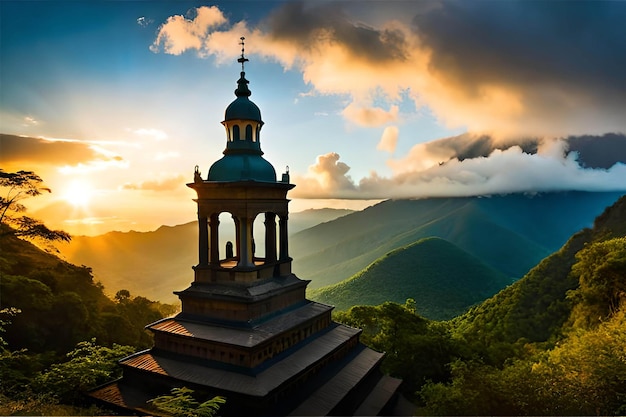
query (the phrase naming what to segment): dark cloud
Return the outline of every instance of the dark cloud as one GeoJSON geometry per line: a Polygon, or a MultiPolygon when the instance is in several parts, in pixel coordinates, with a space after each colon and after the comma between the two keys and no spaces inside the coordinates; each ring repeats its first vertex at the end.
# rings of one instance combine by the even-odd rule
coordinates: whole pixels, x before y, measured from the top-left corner
{"type": "Polygon", "coordinates": [[[491,136],[482,135],[463,134],[456,136],[432,141],[424,144],[424,149],[428,152],[434,154],[444,154],[451,155],[450,159],[455,158],[461,160],[470,159],[480,157],[486,157],[492,153],[495,149],[505,150],[513,146],[518,146],[526,153],[536,153],[539,142],[539,139],[526,139],[522,141],[517,141],[509,143],[494,140],[491,136]]]}
{"type": "Polygon", "coordinates": [[[485,83],[527,85],[590,92],[595,91],[595,97],[624,105],[626,100],[626,39],[623,28],[626,17],[626,3],[617,1],[476,1],[450,0],[442,2],[440,7],[418,14],[414,19],[414,28],[423,43],[432,50],[431,69],[447,74],[450,81],[455,81],[470,94],[479,94],[479,87],[485,83]]]}
{"type": "Polygon", "coordinates": [[[579,156],[578,160],[583,167],[588,168],[599,168],[608,169],[620,162],[626,165],[626,135],[620,134],[606,134],[602,136],[593,136],[589,135],[566,138],[569,145],[569,151],[577,152],[579,156]]]}
{"type": "Polygon", "coordinates": [[[75,165],[79,163],[83,163],[94,160],[110,159],[105,157],[91,148],[89,143],[77,141],[54,141],[37,138],[20,136],[5,134],[0,134],[0,162],[4,164],[9,162],[16,163],[59,164],[75,165]]]}
{"type": "Polygon", "coordinates": [[[334,42],[342,44],[355,55],[370,62],[384,63],[386,61],[403,60],[406,43],[402,32],[388,29],[379,30],[360,23],[352,22],[339,3],[331,3],[307,4],[303,2],[289,2],[271,14],[265,23],[269,31],[269,35],[276,40],[291,42],[298,44],[304,47],[315,45],[319,38],[327,37],[334,42]]]}
{"type": "MultiPolygon", "coordinates": [[[[543,140],[536,138],[529,138],[507,143],[493,138],[487,135],[475,136],[468,134],[463,134],[456,136],[432,141],[424,144],[425,151],[431,154],[440,155],[449,155],[448,159],[440,161],[445,162],[452,159],[462,160],[489,156],[495,150],[505,151],[513,146],[517,146],[526,154],[536,154],[543,140]]],[[[626,164],[626,134],[606,134],[599,136],[588,135],[580,136],[571,136],[563,139],[566,145],[566,152],[576,152],[578,156],[577,160],[583,168],[599,169],[608,169],[619,162],[626,164]]]]}

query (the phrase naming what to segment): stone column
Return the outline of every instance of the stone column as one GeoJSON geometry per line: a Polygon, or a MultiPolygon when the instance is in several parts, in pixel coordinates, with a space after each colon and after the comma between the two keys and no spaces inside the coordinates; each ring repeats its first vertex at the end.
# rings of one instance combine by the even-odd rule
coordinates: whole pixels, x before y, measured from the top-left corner
{"type": "Polygon", "coordinates": [[[219,266],[219,214],[213,213],[210,217],[210,250],[209,263],[215,266],[219,266]]]}
{"type": "Polygon", "coordinates": [[[283,261],[287,260],[289,258],[288,247],[288,226],[287,228],[288,220],[288,214],[279,215],[280,241],[279,245],[280,247],[279,252],[280,260],[283,261]]]}
{"type": "Polygon", "coordinates": [[[245,217],[239,218],[239,223],[237,245],[239,248],[239,260],[237,266],[245,267],[249,267],[254,266],[252,258],[252,219],[245,217]]]}
{"type": "Polygon", "coordinates": [[[276,243],[276,223],[275,219],[276,215],[274,213],[266,212],[265,215],[265,253],[265,262],[274,262],[277,260],[276,243]]]}
{"type": "Polygon", "coordinates": [[[200,216],[200,214],[198,218],[199,232],[199,265],[204,266],[209,265],[209,244],[208,240],[207,217],[205,216],[200,216]]]}

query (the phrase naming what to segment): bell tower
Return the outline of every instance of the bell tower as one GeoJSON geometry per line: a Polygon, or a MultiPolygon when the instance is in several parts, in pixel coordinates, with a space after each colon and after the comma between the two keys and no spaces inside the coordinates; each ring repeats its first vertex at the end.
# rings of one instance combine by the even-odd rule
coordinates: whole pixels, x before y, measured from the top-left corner
{"type": "Polygon", "coordinates": [[[186,386],[207,399],[215,395],[226,396],[226,403],[220,410],[220,415],[373,415],[383,412],[387,413],[401,381],[382,374],[379,366],[385,355],[365,347],[359,340],[361,331],[332,321],[331,314],[333,307],[305,299],[308,281],[300,279],[292,272],[288,246],[288,191],[294,188],[286,171],[278,182],[273,166],[262,157],[260,132],[263,125],[260,109],[249,99],[251,94],[244,70],[245,56],[241,37],[242,53],[238,61],[242,66],[234,100],[226,109],[223,124],[226,130],[226,147],[221,158],[212,164],[205,180],[196,166],[193,183],[186,184],[197,192],[198,240],[198,264],[193,266],[194,278],[189,287],[176,293],[181,300],[182,310],[176,315],[150,324],[146,328],[154,334],[154,347],[122,359],[123,378],[94,390],[90,396],[123,413],[154,413],[148,402],[151,398],[168,393],[172,388],[186,386]],[[226,213],[231,215],[235,226],[235,243],[229,242],[220,251],[219,216],[226,213]],[[264,253],[256,254],[252,223],[259,219],[263,221],[264,253]]]}

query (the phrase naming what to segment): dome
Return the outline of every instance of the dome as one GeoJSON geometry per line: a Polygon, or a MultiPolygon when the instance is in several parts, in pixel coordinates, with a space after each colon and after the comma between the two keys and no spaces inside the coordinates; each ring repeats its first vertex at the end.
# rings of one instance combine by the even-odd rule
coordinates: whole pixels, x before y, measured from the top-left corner
{"type": "Polygon", "coordinates": [[[241,120],[253,120],[262,123],[260,110],[248,97],[252,94],[248,87],[249,81],[245,79],[245,72],[240,72],[240,78],[237,82],[238,86],[235,92],[236,98],[227,108],[225,112],[225,121],[238,119],[241,120]]]}
{"type": "Polygon", "coordinates": [[[261,122],[261,116],[260,109],[253,102],[248,99],[248,97],[243,96],[241,97],[237,97],[227,108],[225,112],[225,121],[238,119],[241,120],[252,120],[256,121],[261,122]]]}
{"type": "Polygon", "coordinates": [[[244,181],[249,180],[265,182],[276,182],[276,173],[274,167],[260,155],[241,153],[227,154],[212,165],[207,176],[209,181],[244,181]]]}

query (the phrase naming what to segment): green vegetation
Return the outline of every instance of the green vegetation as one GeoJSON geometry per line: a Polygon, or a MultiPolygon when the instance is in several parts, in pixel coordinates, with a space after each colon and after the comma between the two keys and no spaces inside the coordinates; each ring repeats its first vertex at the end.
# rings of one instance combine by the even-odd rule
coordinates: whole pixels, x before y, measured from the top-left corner
{"type": "Polygon", "coordinates": [[[592,224],[594,218],[621,196],[618,192],[556,192],[533,195],[513,194],[487,197],[437,198],[386,201],[328,223],[321,224],[296,234],[290,238],[290,254],[294,258],[293,269],[301,279],[311,280],[310,289],[315,289],[340,282],[353,276],[384,255],[396,249],[404,247],[427,237],[438,237],[444,239],[477,258],[482,262],[513,280],[519,279],[544,258],[559,249],[572,234],[592,224]]]}
{"type": "MultiPolygon", "coordinates": [[[[597,218],[592,228],[575,233],[560,250],[545,258],[518,281],[448,322],[425,318],[436,295],[455,308],[473,303],[473,299],[489,296],[476,289],[503,285],[503,277],[476,259],[459,241],[471,242],[477,230],[463,237],[467,229],[452,217],[443,217],[424,228],[444,229],[461,240],[451,241],[435,238],[416,241],[414,229],[392,239],[395,245],[406,240],[396,251],[386,247],[388,255],[351,280],[331,288],[331,296],[350,297],[345,290],[389,294],[397,300],[402,294],[387,291],[395,287],[416,297],[402,304],[371,298],[372,305],[360,305],[335,314],[336,320],[364,329],[360,340],[375,349],[386,352],[383,370],[404,380],[405,394],[415,402],[419,415],[617,415],[626,414],[626,195],[597,218]],[[424,297],[425,287],[404,286],[408,276],[419,275],[436,277],[428,284],[432,295],[424,297]],[[445,283],[450,276],[464,278],[445,283]]],[[[86,404],[82,392],[119,376],[118,359],[153,343],[143,326],[173,312],[175,307],[133,296],[124,288],[108,298],[88,267],[72,265],[22,239],[9,224],[0,224],[0,290],[3,298],[0,313],[0,415],[91,415],[111,413],[86,404]]],[[[182,387],[152,400],[151,404],[167,414],[183,416],[213,416],[225,399],[218,397],[201,403],[190,389],[182,387]]],[[[532,229],[532,225],[513,215],[508,224],[519,224],[510,230],[532,229]]],[[[462,206],[452,210],[465,213],[461,218],[468,219],[475,206],[462,206]]],[[[494,214],[489,201],[479,209],[494,214]]],[[[346,249],[344,256],[356,248],[339,245],[336,249],[346,249]]],[[[363,243],[375,247],[376,240],[363,243]]],[[[510,248],[497,253],[502,257],[510,248]]]]}
{"type": "Polygon", "coordinates": [[[194,391],[185,387],[180,388],[173,388],[170,395],[163,395],[149,401],[154,407],[174,417],[213,417],[217,412],[222,404],[226,402],[225,398],[220,396],[216,396],[206,401],[199,403],[193,396],[194,391]]]}
{"type": "Polygon", "coordinates": [[[8,234],[27,239],[40,240],[45,242],[64,241],[68,242],[72,239],[69,234],[63,231],[57,230],[51,230],[45,226],[42,222],[22,214],[27,208],[20,202],[25,199],[41,195],[43,191],[50,193],[51,189],[43,186],[43,180],[32,171],[20,171],[13,173],[8,173],[0,169],[0,187],[5,192],[4,196],[0,196],[0,226],[10,226],[0,228],[0,236],[8,234]]]}
{"type": "Polygon", "coordinates": [[[102,285],[94,281],[90,268],[69,264],[29,243],[11,235],[4,235],[2,239],[2,251],[0,255],[0,289],[4,307],[12,307],[22,311],[12,319],[12,325],[6,328],[5,339],[12,349],[25,348],[34,353],[55,352],[63,356],[78,343],[95,337],[99,343],[108,346],[117,343],[143,348],[151,346],[151,339],[143,327],[150,322],[171,314],[175,311],[175,307],[151,301],[143,297],[124,297],[114,300],[105,296],[102,285]]]}
{"type": "Polygon", "coordinates": [[[389,301],[401,303],[409,297],[415,300],[419,314],[430,319],[443,320],[452,318],[464,312],[471,306],[484,300],[511,283],[504,275],[489,267],[476,258],[451,243],[439,238],[430,237],[393,251],[380,258],[358,274],[340,283],[314,290],[309,294],[312,299],[335,306],[340,311],[355,305],[374,305],[389,301]]]}
{"type": "Polygon", "coordinates": [[[542,262],[522,279],[463,315],[447,322],[432,322],[416,314],[410,302],[404,306],[386,303],[376,307],[356,307],[336,315],[337,320],[364,328],[363,341],[373,347],[389,352],[384,365],[391,374],[405,379],[408,396],[416,401],[419,414],[430,415],[623,415],[626,411],[626,293],[626,196],[622,198],[597,218],[592,229],[587,229],[573,236],[562,249],[542,262]],[[419,339],[425,339],[429,342],[420,346],[419,339]]]}
{"type": "MultiPolygon", "coordinates": [[[[115,300],[109,298],[104,294],[102,285],[95,281],[90,268],[70,264],[22,239],[38,237],[53,241],[56,235],[25,233],[24,229],[14,228],[8,224],[0,224],[0,293],[2,297],[2,308],[0,312],[0,415],[55,415],[102,414],[108,411],[86,406],[82,392],[119,376],[118,360],[135,351],[152,345],[151,335],[144,330],[145,325],[175,312],[174,306],[151,301],[143,297],[133,297],[127,290],[120,290],[115,300]]],[[[28,188],[25,195],[35,195],[39,191],[28,188]]],[[[8,199],[15,209],[16,197],[8,199]]],[[[28,181],[41,182],[28,174],[28,181]]]]}

